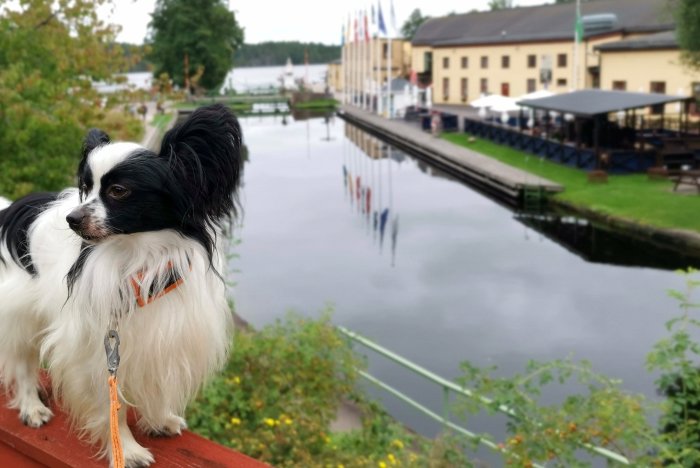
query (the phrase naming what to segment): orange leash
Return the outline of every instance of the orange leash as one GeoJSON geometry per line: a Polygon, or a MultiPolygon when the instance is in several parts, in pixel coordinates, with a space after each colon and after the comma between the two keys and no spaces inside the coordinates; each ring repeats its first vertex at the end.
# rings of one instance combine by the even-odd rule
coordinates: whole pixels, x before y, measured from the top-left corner
{"type": "Polygon", "coordinates": [[[124,468],[124,461],[119,429],[118,412],[120,408],[120,404],[118,398],[117,381],[116,376],[110,375],[108,379],[110,396],[110,436],[112,448],[114,467],[117,468],[124,468]]]}
{"type": "Polygon", "coordinates": [[[119,351],[119,336],[115,330],[110,330],[105,337],[104,344],[107,356],[109,376],[108,380],[110,401],[110,439],[111,443],[114,468],[124,468],[124,458],[119,429],[119,417],[118,412],[120,408],[118,393],[118,387],[116,375],[120,360],[119,351]],[[113,340],[115,346],[110,346],[113,340]]]}

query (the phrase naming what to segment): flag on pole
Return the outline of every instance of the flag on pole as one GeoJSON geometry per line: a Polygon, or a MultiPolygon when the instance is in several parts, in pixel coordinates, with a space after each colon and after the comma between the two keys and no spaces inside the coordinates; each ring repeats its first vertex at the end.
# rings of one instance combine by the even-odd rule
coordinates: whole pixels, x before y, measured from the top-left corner
{"type": "Polygon", "coordinates": [[[387,36],[387,32],[386,25],[384,20],[380,2],[378,2],[378,28],[379,32],[383,34],[385,36],[387,36]]]}
{"type": "Polygon", "coordinates": [[[357,16],[354,21],[354,42],[358,42],[358,21],[357,16]]]}
{"type": "Polygon", "coordinates": [[[581,1],[577,0],[576,5],[575,33],[575,41],[577,44],[581,43],[584,33],[583,23],[582,21],[580,9],[580,2],[581,1]]]}
{"type": "Polygon", "coordinates": [[[394,34],[397,30],[396,21],[396,17],[394,7],[393,0],[390,0],[390,18],[391,26],[394,34]]]}
{"type": "Polygon", "coordinates": [[[364,15],[364,38],[366,42],[370,42],[370,33],[368,23],[368,16],[366,10],[363,15],[364,15]]]}
{"type": "Polygon", "coordinates": [[[346,33],[345,28],[345,24],[341,25],[341,47],[344,46],[345,42],[346,33]]]}

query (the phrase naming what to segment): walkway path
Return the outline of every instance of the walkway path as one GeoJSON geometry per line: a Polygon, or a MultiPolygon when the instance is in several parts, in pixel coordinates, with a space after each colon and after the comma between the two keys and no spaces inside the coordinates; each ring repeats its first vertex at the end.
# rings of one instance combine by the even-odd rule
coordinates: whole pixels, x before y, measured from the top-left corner
{"type": "Polygon", "coordinates": [[[563,187],[557,183],[510,166],[484,155],[433,136],[421,130],[413,123],[397,120],[389,120],[352,106],[345,105],[340,108],[340,116],[362,128],[376,134],[393,145],[410,152],[433,163],[440,168],[459,177],[466,178],[477,184],[513,198],[519,198],[525,189],[539,189],[549,192],[563,192],[563,187]]]}

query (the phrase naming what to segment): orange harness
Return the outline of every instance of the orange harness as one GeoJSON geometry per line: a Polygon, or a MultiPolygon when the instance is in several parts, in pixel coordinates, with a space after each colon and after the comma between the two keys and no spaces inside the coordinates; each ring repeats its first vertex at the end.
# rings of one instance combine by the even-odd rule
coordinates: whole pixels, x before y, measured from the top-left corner
{"type": "MultiPolygon", "coordinates": [[[[119,337],[116,330],[110,330],[105,338],[105,348],[107,356],[109,376],[108,381],[110,400],[110,439],[112,451],[114,468],[124,468],[123,450],[119,432],[119,422],[118,413],[120,406],[118,395],[118,385],[116,374],[119,364],[119,337]]],[[[130,281],[138,306],[143,307],[170,292],[174,290],[183,283],[184,279],[175,272],[172,263],[168,262],[167,282],[161,291],[150,290],[145,301],[142,295],[141,284],[144,277],[143,272],[137,273],[130,281]]]]}
{"type": "Polygon", "coordinates": [[[131,284],[136,300],[138,306],[141,307],[151,303],[157,299],[174,290],[184,282],[184,279],[175,272],[173,268],[172,262],[168,262],[167,266],[168,270],[168,281],[162,290],[158,291],[154,291],[152,286],[145,301],[142,295],[141,284],[144,276],[143,272],[138,272],[135,277],[130,278],[131,284]]]}

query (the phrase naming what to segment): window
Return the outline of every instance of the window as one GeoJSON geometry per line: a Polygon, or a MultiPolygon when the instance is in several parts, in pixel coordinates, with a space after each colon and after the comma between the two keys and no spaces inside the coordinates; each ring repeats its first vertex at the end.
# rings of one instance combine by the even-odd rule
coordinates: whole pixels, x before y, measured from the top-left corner
{"type": "Polygon", "coordinates": [[[536,68],[537,66],[537,59],[535,54],[533,54],[527,56],[527,67],[530,68],[536,68]]]}
{"type": "MultiPolygon", "coordinates": [[[[652,81],[650,84],[650,93],[658,93],[665,94],[666,90],[666,86],[665,82],[652,81]]],[[[663,114],[665,108],[664,104],[660,104],[655,106],[652,106],[651,111],[652,114],[663,114]]]]}
{"type": "Polygon", "coordinates": [[[506,97],[509,96],[510,92],[509,91],[509,83],[502,83],[501,86],[501,95],[506,97]]]}
{"type": "Polygon", "coordinates": [[[468,78],[461,78],[461,100],[465,103],[468,99],[468,78]]]}
{"type": "MultiPolygon", "coordinates": [[[[389,44],[386,43],[382,44],[382,53],[383,59],[387,60],[388,58],[388,49],[389,51],[388,45],[389,44]]],[[[426,68],[427,70],[427,66],[426,64],[426,68]]],[[[427,53],[426,54],[427,56],[427,53]]],[[[426,63],[427,65],[427,62],[426,63]]]]}
{"type": "Polygon", "coordinates": [[[557,57],[557,65],[560,69],[561,68],[567,67],[567,54],[558,54],[557,57]]]}
{"type": "Polygon", "coordinates": [[[487,69],[488,67],[488,56],[481,56],[481,68],[483,69],[487,69]]]}
{"type": "Polygon", "coordinates": [[[486,78],[481,78],[480,83],[480,92],[483,93],[488,93],[488,79],[486,78]]]}
{"type": "Polygon", "coordinates": [[[613,81],[612,84],[612,88],[613,90],[626,91],[626,81],[613,81]]]}
{"type": "Polygon", "coordinates": [[[501,57],[501,65],[503,69],[508,69],[510,64],[510,57],[507,55],[505,55],[501,57]]]}
{"type": "Polygon", "coordinates": [[[527,84],[526,89],[527,87],[527,93],[531,93],[535,91],[536,91],[536,79],[527,79],[527,84]]]}
{"type": "Polygon", "coordinates": [[[558,80],[557,78],[557,86],[558,86],[562,87],[567,86],[567,79],[563,78],[559,78],[558,80]]]}
{"type": "MultiPolygon", "coordinates": [[[[429,73],[432,72],[432,52],[425,52],[424,55],[424,71],[429,73]]],[[[384,50],[386,55],[386,51],[388,51],[388,44],[384,44],[384,50]]],[[[389,57],[385,56],[385,59],[389,57]]]]}
{"type": "Polygon", "coordinates": [[[448,70],[450,63],[449,57],[443,57],[442,64],[443,62],[443,68],[448,70]]]}
{"type": "Polygon", "coordinates": [[[697,116],[700,112],[700,82],[693,82],[691,85],[691,89],[694,99],[695,100],[691,101],[689,112],[697,116]]]}
{"type": "Polygon", "coordinates": [[[443,100],[445,101],[449,100],[449,78],[445,77],[444,79],[443,77],[443,100]]]}
{"type": "Polygon", "coordinates": [[[461,68],[463,69],[467,69],[468,67],[468,57],[464,56],[462,57],[461,58],[461,68]]]}

